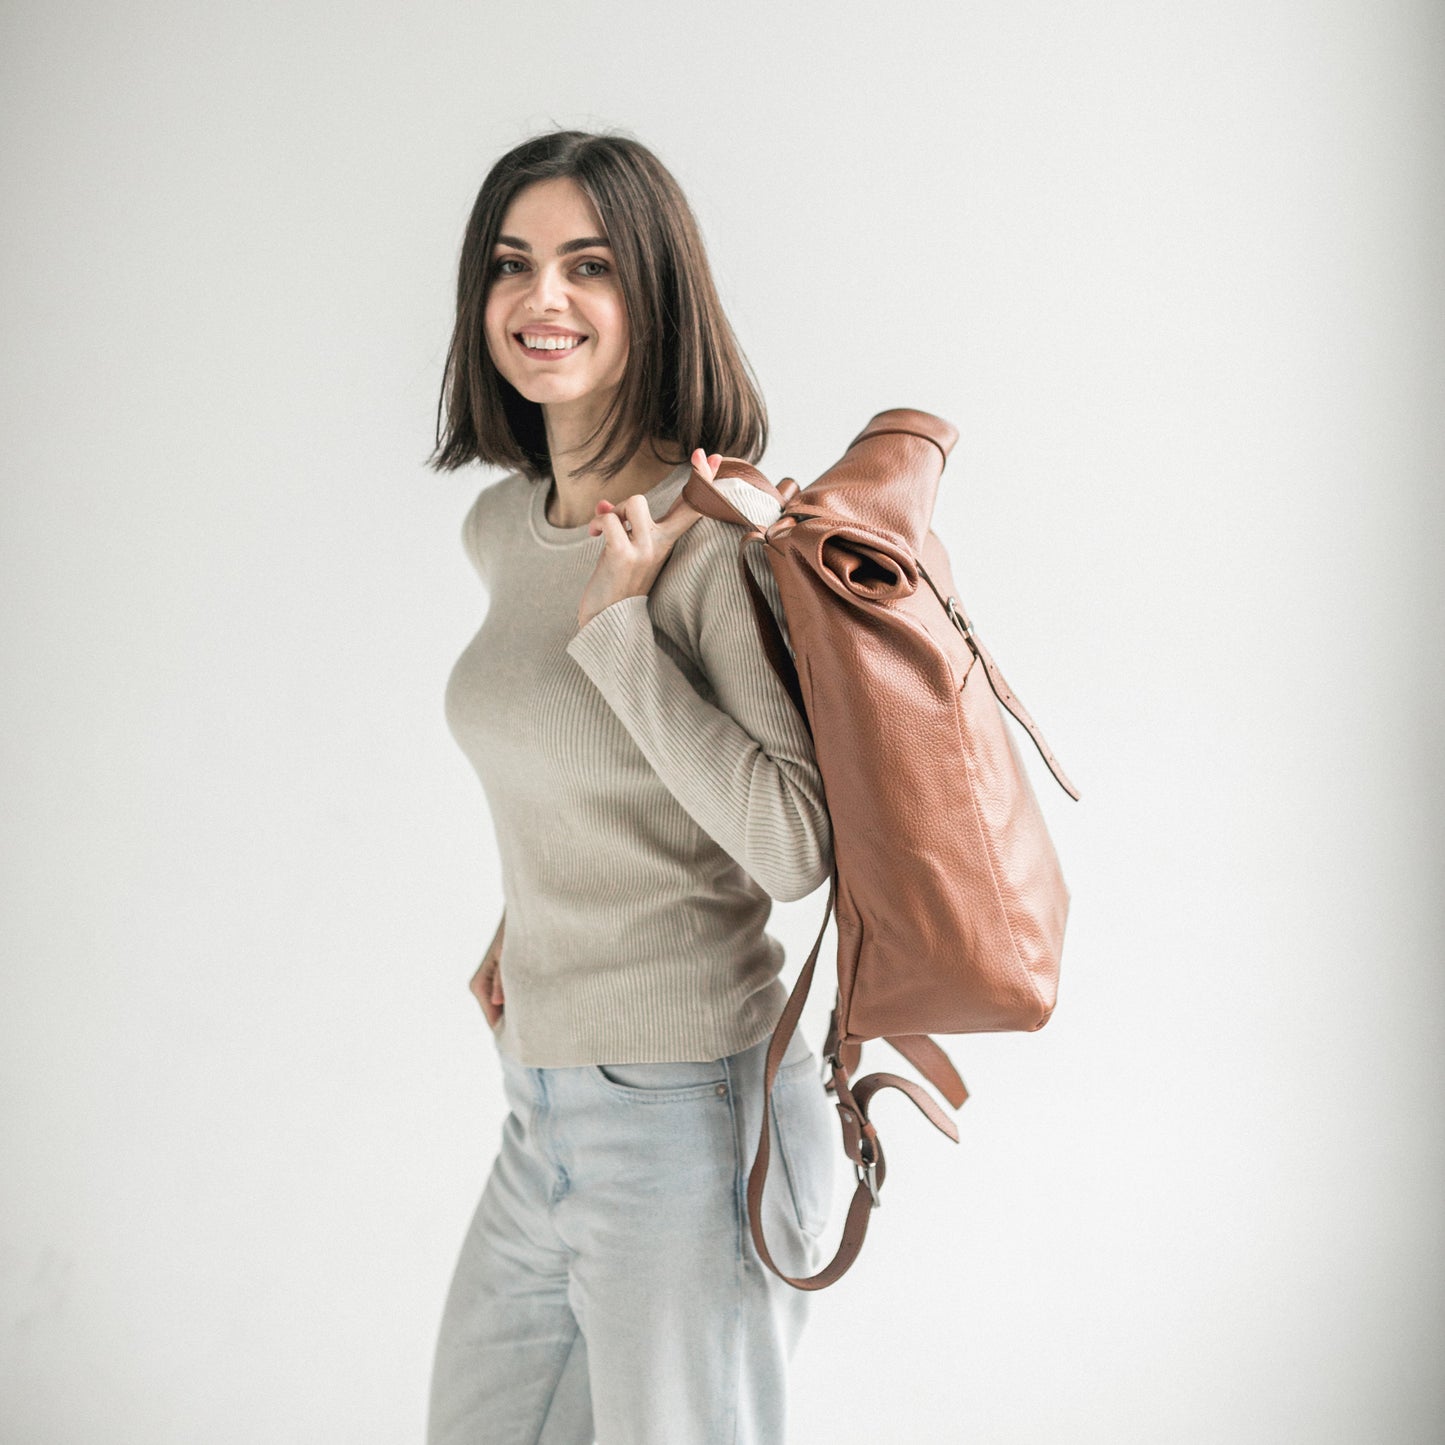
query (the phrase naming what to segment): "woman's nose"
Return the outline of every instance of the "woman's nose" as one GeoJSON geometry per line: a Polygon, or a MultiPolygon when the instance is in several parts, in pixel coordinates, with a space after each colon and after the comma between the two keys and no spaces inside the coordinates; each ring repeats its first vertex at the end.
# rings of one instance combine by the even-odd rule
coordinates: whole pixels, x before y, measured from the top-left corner
{"type": "Polygon", "coordinates": [[[537,268],[528,299],[531,310],[538,312],[563,309],[565,302],[564,288],[560,277],[550,268],[546,266],[537,268]]]}

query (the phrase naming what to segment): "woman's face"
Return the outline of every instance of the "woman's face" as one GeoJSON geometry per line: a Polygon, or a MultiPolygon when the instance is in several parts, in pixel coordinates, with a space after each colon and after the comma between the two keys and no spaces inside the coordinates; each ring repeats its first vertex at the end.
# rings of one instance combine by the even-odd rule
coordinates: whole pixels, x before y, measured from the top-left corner
{"type": "Polygon", "coordinates": [[[519,192],[508,206],[491,259],[492,277],[483,320],[487,344],[496,369],[527,399],[550,407],[589,399],[588,412],[599,402],[605,404],[623,377],[629,344],[626,310],[611,251],[594,206],[570,177],[534,182],[519,192]],[[527,341],[545,336],[555,349],[536,349],[527,341]]]}

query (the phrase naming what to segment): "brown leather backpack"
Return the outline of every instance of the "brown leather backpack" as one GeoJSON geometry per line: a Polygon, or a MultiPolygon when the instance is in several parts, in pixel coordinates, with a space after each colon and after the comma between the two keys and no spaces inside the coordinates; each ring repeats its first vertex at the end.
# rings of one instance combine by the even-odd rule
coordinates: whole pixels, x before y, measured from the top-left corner
{"type": "Polygon", "coordinates": [[[746,527],[738,555],[767,655],[811,732],[833,831],[834,865],[822,927],[772,1035],[765,1063],[767,1096],[803,1009],[827,923],[836,906],[838,991],[823,1052],[848,1154],[859,1176],[836,1254],[821,1271],[805,1279],[787,1275],[772,1261],[759,1224],[770,1150],[770,1110],[766,1106],[747,1193],[753,1241],[767,1267],[798,1289],[819,1289],[836,1281],[855,1261],[885,1177],[884,1152],[868,1110],[878,1089],[898,1088],[954,1143],[957,1127],[920,1085],[881,1071],[850,1082],[864,1042],[882,1038],[907,1059],[955,1109],[968,1095],[949,1057],[929,1035],[1041,1028],[1053,1012],[1069,895],[1035,795],[999,703],[1026,729],[1060,786],[1079,797],[974,631],[958,598],[945,549],[930,527],[938,484],[958,431],[937,415],[896,408],[875,415],[837,463],[805,489],[788,477],[777,487],[746,461],[724,457],[712,482],[694,470],[683,494],[702,513],[746,527]],[[786,639],[747,564],[746,548],[761,540],[781,597],[786,639]]]}

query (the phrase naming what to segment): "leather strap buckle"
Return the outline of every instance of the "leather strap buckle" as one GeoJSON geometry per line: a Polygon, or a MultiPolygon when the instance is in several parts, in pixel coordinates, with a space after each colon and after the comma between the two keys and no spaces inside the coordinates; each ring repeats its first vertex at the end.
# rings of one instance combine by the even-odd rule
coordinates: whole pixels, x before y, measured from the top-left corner
{"type": "Polygon", "coordinates": [[[869,1160],[866,1164],[860,1163],[855,1163],[856,1176],[860,1182],[866,1182],[871,1198],[871,1208],[876,1209],[882,1205],[876,1182],[876,1160],[869,1160]]]}

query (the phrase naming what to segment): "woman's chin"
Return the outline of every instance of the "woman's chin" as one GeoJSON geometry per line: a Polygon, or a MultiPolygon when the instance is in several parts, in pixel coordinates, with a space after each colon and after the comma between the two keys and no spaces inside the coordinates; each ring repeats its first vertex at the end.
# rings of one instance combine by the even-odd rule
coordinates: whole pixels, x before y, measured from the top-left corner
{"type": "Polygon", "coordinates": [[[606,393],[608,389],[592,378],[529,375],[524,377],[507,377],[515,390],[525,399],[534,403],[552,405],[578,401],[606,393]]]}

